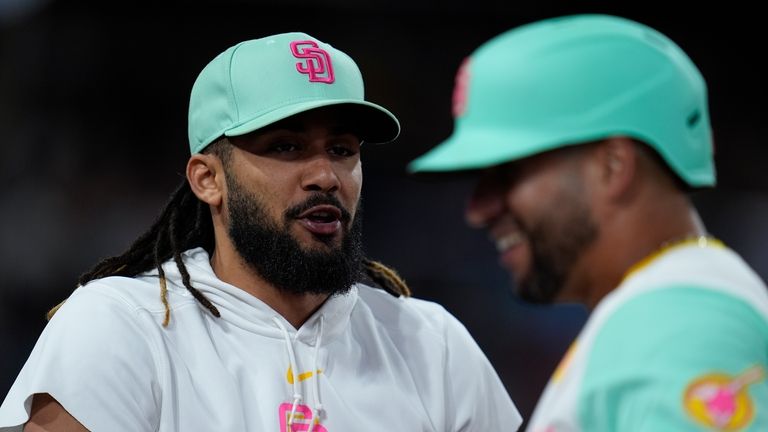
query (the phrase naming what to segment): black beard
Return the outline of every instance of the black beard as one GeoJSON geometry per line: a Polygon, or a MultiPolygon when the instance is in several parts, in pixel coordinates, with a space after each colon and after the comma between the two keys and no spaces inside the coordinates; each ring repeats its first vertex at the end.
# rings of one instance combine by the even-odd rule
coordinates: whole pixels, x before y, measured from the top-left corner
{"type": "Polygon", "coordinates": [[[228,198],[229,235],[237,251],[244,261],[256,271],[263,279],[282,292],[293,294],[316,294],[333,295],[346,293],[360,277],[363,257],[362,246],[362,218],[360,205],[353,220],[335,196],[317,193],[302,203],[286,210],[281,225],[269,218],[263,205],[256,196],[249,193],[231,176],[227,176],[228,198]],[[310,208],[321,204],[334,205],[342,211],[342,223],[346,228],[340,245],[333,247],[333,236],[315,236],[326,245],[325,250],[305,250],[291,234],[288,227],[296,221],[295,217],[310,208]]]}
{"type": "Polygon", "coordinates": [[[527,278],[519,281],[517,291],[520,298],[530,303],[543,304],[553,303],[563,290],[567,277],[573,265],[585,248],[591,244],[597,236],[597,226],[590,216],[589,209],[574,202],[570,207],[566,207],[558,213],[559,222],[550,219],[540,221],[530,230],[525,230],[531,248],[532,258],[532,268],[527,278]]]}

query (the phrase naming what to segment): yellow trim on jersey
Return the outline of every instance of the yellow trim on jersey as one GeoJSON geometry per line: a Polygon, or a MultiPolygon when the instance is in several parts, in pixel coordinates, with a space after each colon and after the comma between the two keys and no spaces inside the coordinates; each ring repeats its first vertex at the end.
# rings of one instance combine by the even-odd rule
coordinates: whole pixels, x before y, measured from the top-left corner
{"type": "Polygon", "coordinates": [[[713,237],[705,236],[698,236],[700,237],[688,238],[666,244],[664,244],[658,249],[630,267],[625,274],[622,280],[622,283],[631,276],[649,265],[649,264],[668,252],[684,247],[695,245],[700,248],[711,247],[719,248],[723,249],[726,248],[725,244],[721,241],[713,237]]]}
{"type": "Polygon", "coordinates": [[[572,361],[574,354],[576,350],[578,339],[571,343],[571,344],[563,358],[561,360],[557,368],[551,378],[553,382],[558,382],[562,380],[570,365],[572,361]]]}

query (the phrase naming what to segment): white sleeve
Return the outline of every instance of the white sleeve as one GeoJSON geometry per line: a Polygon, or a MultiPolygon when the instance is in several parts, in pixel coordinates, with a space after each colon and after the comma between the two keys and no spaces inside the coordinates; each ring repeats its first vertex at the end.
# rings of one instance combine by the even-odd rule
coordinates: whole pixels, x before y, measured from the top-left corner
{"type": "Polygon", "coordinates": [[[500,431],[517,431],[522,422],[522,418],[493,367],[465,327],[452,315],[448,314],[445,324],[446,342],[446,387],[449,391],[446,410],[452,417],[449,421],[450,431],[473,432],[500,431]]]}
{"type": "Polygon", "coordinates": [[[76,290],[46,326],[0,409],[0,432],[20,431],[29,418],[33,394],[48,393],[55,399],[79,422],[91,431],[154,431],[158,422],[159,389],[149,337],[151,331],[142,312],[108,291],[108,287],[100,286],[97,282],[76,290]]]}

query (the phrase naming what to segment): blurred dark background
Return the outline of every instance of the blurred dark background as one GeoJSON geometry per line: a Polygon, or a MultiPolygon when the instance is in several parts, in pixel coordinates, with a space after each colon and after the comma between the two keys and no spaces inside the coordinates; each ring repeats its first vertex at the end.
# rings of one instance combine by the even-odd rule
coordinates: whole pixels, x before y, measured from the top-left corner
{"type": "Polygon", "coordinates": [[[592,12],[617,14],[648,24],[668,35],[687,51],[709,82],[711,114],[717,142],[718,188],[694,195],[708,229],[740,253],[764,278],[768,276],[768,191],[766,131],[765,35],[758,13],[734,3],[671,7],[665,4],[567,1],[505,2],[494,0],[454,1],[263,1],[207,0],[177,4],[140,0],[128,3],[57,0],[0,0],[0,280],[0,399],[6,394],[45,323],[44,313],[70,293],[79,274],[101,258],[124,250],[151,222],[181,178],[187,158],[186,117],[189,90],[199,70],[219,52],[239,41],[287,31],[304,31],[352,55],[364,74],[369,99],[386,106],[400,118],[404,132],[395,144],[364,148],[365,239],[368,255],[396,267],[419,297],[438,301],[463,321],[492,361],[522,413],[528,417],[547,378],[587,316],[580,306],[535,307],[521,303],[510,293],[508,277],[496,263],[495,251],[483,234],[464,227],[461,210],[472,183],[462,179],[438,184],[418,182],[405,175],[405,164],[451,134],[450,102],[454,73],[461,60],[482,42],[512,27],[555,15],[592,12]]]}

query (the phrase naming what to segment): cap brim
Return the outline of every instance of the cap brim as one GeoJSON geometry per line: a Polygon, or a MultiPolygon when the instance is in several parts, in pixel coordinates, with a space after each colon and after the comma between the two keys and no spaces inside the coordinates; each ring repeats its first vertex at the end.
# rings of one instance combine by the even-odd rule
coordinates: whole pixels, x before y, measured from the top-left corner
{"type": "Polygon", "coordinates": [[[393,114],[381,106],[366,101],[354,100],[318,100],[297,103],[281,107],[265,114],[260,114],[255,118],[241,123],[224,131],[225,136],[238,136],[252,132],[276,122],[303,112],[326,107],[334,107],[340,109],[344,118],[348,118],[353,130],[361,140],[367,143],[385,143],[393,141],[399,136],[400,130],[399,122],[393,114]]]}
{"type": "Polygon", "coordinates": [[[529,156],[541,151],[540,146],[530,144],[541,142],[544,137],[531,133],[518,132],[512,133],[506,131],[501,133],[496,130],[476,130],[464,131],[458,130],[450,137],[420,157],[412,161],[408,166],[408,171],[412,173],[433,173],[475,170],[486,168],[529,156]]]}
{"type": "Polygon", "coordinates": [[[587,132],[581,133],[577,132],[561,133],[557,131],[544,132],[518,129],[474,129],[455,131],[453,135],[425,154],[412,161],[407,168],[410,173],[445,173],[463,171],[479,170],[514,161],[566,146],[579,144],[604,137],[603,135],[592,135],[587,132]]]}

